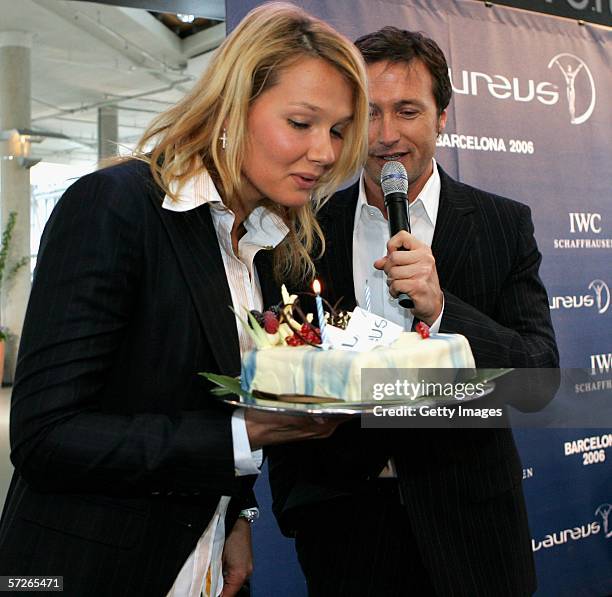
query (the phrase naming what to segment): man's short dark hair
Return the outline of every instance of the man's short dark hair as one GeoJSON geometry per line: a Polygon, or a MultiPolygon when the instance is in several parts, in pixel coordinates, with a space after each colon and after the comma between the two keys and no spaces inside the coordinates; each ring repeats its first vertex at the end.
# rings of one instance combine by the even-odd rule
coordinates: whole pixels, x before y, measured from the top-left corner
{"type": "Polygon", "coordinates": [[[452,95],[452,88],[446,58],[436,42],[420,33],[404,30],[391,26],[387,26],[377,31],[360,37],[355,43],[367,64],[385,61],[396,63],[409,63],[415,59],[419,59],[429,71],[432,77],[433,85],[433,93],[439,115],[448,105],[452,95]]]}

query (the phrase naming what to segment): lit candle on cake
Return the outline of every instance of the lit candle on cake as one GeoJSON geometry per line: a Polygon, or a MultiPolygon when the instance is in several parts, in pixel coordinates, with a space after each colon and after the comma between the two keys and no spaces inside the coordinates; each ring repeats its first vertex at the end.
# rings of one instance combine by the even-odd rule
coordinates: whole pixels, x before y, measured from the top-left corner
{"type": "Polygon", "coordinates": [[[324,312],[322,300],[320,294],[321,290],[321,286],[319,281],[316,278],[313,283],[313,289],[315,293],[315,298],[320,332],[321,338],[321,347],[326,350],[330,345],[328,337],[324,312]]]}

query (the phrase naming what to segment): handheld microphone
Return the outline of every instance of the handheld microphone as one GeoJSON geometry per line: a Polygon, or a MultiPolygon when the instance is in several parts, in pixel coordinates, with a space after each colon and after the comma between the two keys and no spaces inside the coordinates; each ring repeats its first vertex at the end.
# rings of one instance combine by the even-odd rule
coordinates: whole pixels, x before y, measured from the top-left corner
{"type": "MultiPolygon", "coordinates": [[[[411,233],[408,211],[408,176],[403,164],[397,161],[389,161],[384,164],[381,174],[381,185],[388,217],[390,236],[393,236],[403,229],[411,233]]],[[[398,303],[404,308],[409,309],[414,308],[414,303],[410,297],[404,293],[398,295],[398,303]]],[[[407,250],[403,247],[398,250],[407,250]]]]}

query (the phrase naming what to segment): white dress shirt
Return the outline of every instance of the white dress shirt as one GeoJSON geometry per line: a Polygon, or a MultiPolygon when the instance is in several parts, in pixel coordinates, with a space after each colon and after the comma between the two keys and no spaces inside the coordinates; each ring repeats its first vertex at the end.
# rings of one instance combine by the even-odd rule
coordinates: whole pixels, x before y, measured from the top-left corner
{"type": "MultiPolygon", "coordinates": [[[[205,172],[188,181],[181,189],[175,202],[166,194],[162,207],[172,211],[181,212],[194,209],[206,203],[210,204],[210,211],[229,285],[234,312],[243,317],[244,309],[263,311],[263,300],[257,271],[254,267],[254,257],[259,250],[277,246],[284,238],[289,230],[281,218],[263,206],[256,207],[244,222],[246,233],[238,242],[238,256],[233,251],[231,233],[235,217],[234,213],[226,208],[210,176],[205,172]]],[[[224,521],[230,497],[223,495],[209,524],[178,575],[167,597],[217,597],[223,589],[222,564],[222,554],[225,537],[224,521]]],[[[243,410],[237,410],[233,413],[231,423],[235,469],[236,476],[259,474],[262,461],[262,450],[251,452],[243,410]]],[[[254,347],[251,338],[236,317],[237,327],[241,354],[254,347]]],[[[219,305],[220,309],[230,307],[219,305]]]]}
{"type": "MultiPolygon", "coordinates": [[[[403,327],[406,332],[411,330],[414,318],[411,310],[401,307],[398,302],[389,292],[384,271],[375,269],[372,262],[387,254],[386,244],[389,238],[388,223],[379,208],[368,204],[365,190],[364,173],[361,174],[359,186],[359,193],[355,215],[353,234],[353,273],[355,297],[359,306],[365,309],[365,286],[369,285],[371,296],[371,311],[403,327]]],[[[441,184],[436,162],[432,158],[433,172],[417,197],[409,206],[409,220],[412,234],[422,242],[431,247],[438,211],[441,184]]],[[[379,477],[395,477],[396,473],[394,463],[391,458],[379,477]]],[[[438,333],[444,306],[439,316],[430,328],[430,333],[438,333]]]]}
{"type": "MultiPolygon", "coordinates": [[[[365,190],[364,175],[362,172],[353,230],[353,272],[355,296],[360,307],[365,308],[365,290],[366,282],[370,286],[371,300],[371,311],[403,327],[405,331],[410,331],[414,319],[411,310],[401,307],[396,299],[390,295],[384,271],[375,269],[373,265],[375,260],[387,254],[386,245],[389,239],[388,222],[378,208],[368,204],[365,190]]],[[[441,184],[436,162],[433,160],[433,172],[417,197],[409,206],[409,218],[412,234],[422,242],[431,247],[438,211],[441,184]]],[[[430,333],[438,333],[442,316],[442,312],[430,329],[430,333]]]]}

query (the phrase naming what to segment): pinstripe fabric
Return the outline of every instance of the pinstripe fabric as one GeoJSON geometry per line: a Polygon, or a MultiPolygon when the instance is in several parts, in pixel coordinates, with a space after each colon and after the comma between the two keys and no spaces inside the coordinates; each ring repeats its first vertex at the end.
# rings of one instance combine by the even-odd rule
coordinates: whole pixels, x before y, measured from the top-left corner
{"type": "MultiPolygon", "coordinates": [[[[253,505],[252,478],[235,478],[231,430],[231,412],[209,395],[209,386],[196,373],[203,370],[237,374],[240,364],[237,331],[229,308],[231,298],[208,206],[180,214],[161,209],[163,192],[153,184],[147,165],[134,160],[84,177],[72,186],[57,205],[44,232],[20,347],[11,416],[11,458],[16,468],[0,526],[0,574],[63,574],[66,596],[164,596],[207,525],[221,495],[237,496],[230,504],[229,527],[241,506],[253,505]]],[[[271,301],[270,282],[262,285],[265,302],[271,301]]]]}
{"type": "Polygon", "coordinates": [[[390,487],[378,487],[366,494],[355,494],[344,500],[331,500],[318,510],[316,518],[302,528],[295,541],[298,558],[308,580],[309,595],[319,597],[357,596],[364,595],[391,597],[403,597],[410,595],[426,597],[434,593],[414,541],[407,540],[413,535],[409,521],[397,497],[397,488],[390,487]],[[377,573],[355,574],[355,568],[360,565],[367,571],[377,571],[377,573]],[[320,540],[323,533],[325,540],[320,540]],[[317,549],[311,548],[316,543],[317,549]]]}
{"type": "Polygon", "coordinates": [[[233,308],[235,313],[241,354],[253,348],[254,344],[250,335],[241,323],[244,315],[244,309],[262,311],[264,307],[257,272],[254,266],[254,258],[263,247],[275,248],[286,236],[288,229],[281,217],[262,206],[256,206],[243,223],[247,233],[240,239],[238,248],[240,255],[236,255],[232,246],[231,232],[234,224],[234,214],[226,208],[208,172],[204,171],[192,178],[179,190],[177,184],[174,190],[177,196],[173,199],[166,195],[161,207],[176,212],[185,212],[206,204],[210,204],[210,213],[227,278],[232,282],[229,286],[233,308]]]}
{"type": "MultiPolygon", "coordinates": [[[[244,315],[244,310],[263,310],[263,299],[254,260],[259,250],[266,246],[275,247],[285,236],[288,229],[280,217],[259,206],[252,211],[244,222],[246,233],[238,243],[239,257],[233,250],[231,234],[235,218],[233,213],[226,208],[208,173],[204,171],[192,179],[178,192],[175,201],[165,195],[162,208],[177,212],[191,210],[209,203],[211,217],[230,290],[233,310],[235,314],[241,355],[255,346],[252,339],[240,322],[244,315]]],[[[199,594],[203,583],[206,588],[204,594],[217,593],[217,587],[221,579],[224,530],[224,519],[230,500],[225,495],[220,501],[210,523],[176,579],[167,597],[180,597],[195,591],[199,594]]],[[[236,428],[232,420],[232,431],[236,440],[236,428]]],[[[235,451],[235,468],[240,468],[235,451]]],[[[248,450],[248,438],[244,438],[248,450]]]]}
{"type": "MultiPolygon", "coordinates": [[[[361,430],[357,421],[342,425],[330,439],[308,445],[301,444],[268,450],[275,513],[284,532],[289,535],[316,524],[316,514],[327,499],[337,503],[367,494],[367,487],[390,456],[394,458],[405,503],[405,511],[414,542],[439,596],[489,597],[530,595],[536,588],[525,507],[521,489],[521,466],[510,430],[361,430]]],[[[557,367],[558,355],[550,319],[547,296],[538,275],[539,257],[528,207],[454,181],[440,169],[441,183],[440,205],[432,247],[446,303],[440,331],[463,333],[469,340],[479,367],[557,367]]],[[[318,274],[328,290],[327,299],[351,310],[355,303],[352,275],[352,226],[357,197],[357,184],[333,197],[320,216],[327,240],[327,251],[318,266],[318,274]]],[[[354,575],[376,575],[366,558],[353,561],[349,567],[354,575]]],[[[318,542],[333,541],[334,524],[319,528],[318,542]]],[[[386,549],[385,538],[371,539],[369,552],[386,549]]],[[[410,578],[405,578],[405,594],[410,594],[410,578]]],[[[361,595],[378,595],[364,590],[361,595]]],[[[369,508],[365,497],[361,507],[369,508]]]]}

